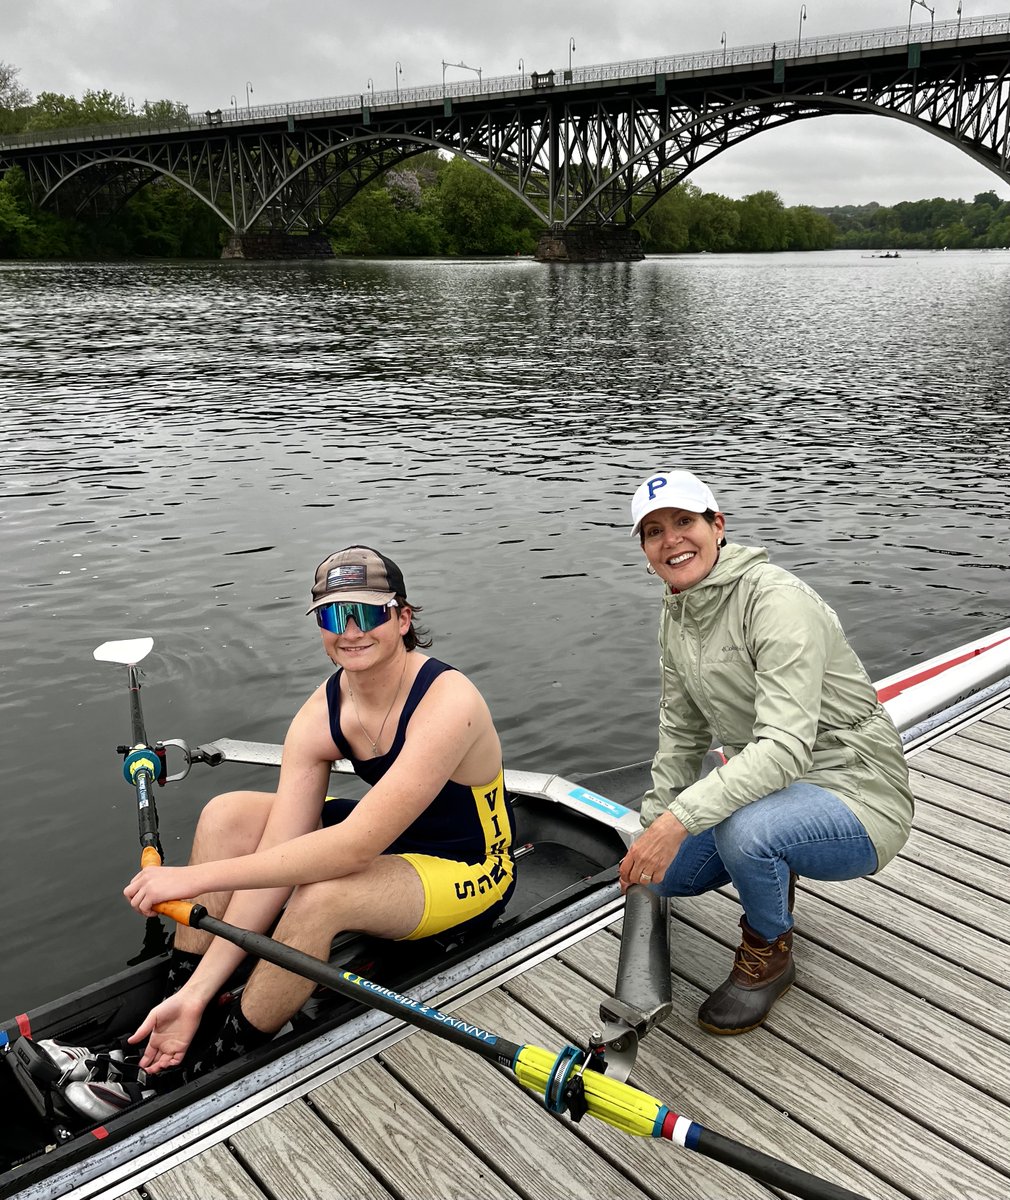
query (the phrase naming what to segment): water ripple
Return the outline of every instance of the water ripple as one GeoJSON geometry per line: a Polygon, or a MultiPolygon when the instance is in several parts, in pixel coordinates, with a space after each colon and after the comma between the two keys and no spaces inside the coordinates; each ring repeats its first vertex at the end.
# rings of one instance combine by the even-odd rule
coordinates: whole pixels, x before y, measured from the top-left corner
{"type": "MultiPolygon", "coordinates": [[[[351,540],[381,546],[399,560],[442,655],[473,675],[490,700],[511,766],[576,773],[647,756],[654,749],[656,588],[628,531],[628,495],[655,466],[689,465],[711,478],[735,539],[763,544],[830,600],[875,676],[1007,623],[1010,601],[1006,487],[1010,472],[1010,254],[908,254],[884,271],[853,253],[770,257],[714,256],[559,269],[523,261],[0,265],[3,428],[0,444],[0,507],[6,566],[0,580],[1,714],[8,741],[1,763],[10,887],[34,918],[8,931],[7,959],[20,967],[0,989],[0,1009],[45,998],[122,963],[124,942],[142,934],[116,897],[135,860],[135,816],[112,749],[127,736],[123,680],[90,658],[100,640],[149,631],[156,639],[143,694],[153,736],[282,738],[288,718],[328,669],[304,606],[314,563],[351,540]],[[77,901],[84,895],[110,917],[102,935],[86,936],[77,901]],[[53,870],[35,867],[44,845],[53,870]]],[[[181,855],[202,801],[227,781],[207,772],[164,794],[165,847],[181,855]]]]}

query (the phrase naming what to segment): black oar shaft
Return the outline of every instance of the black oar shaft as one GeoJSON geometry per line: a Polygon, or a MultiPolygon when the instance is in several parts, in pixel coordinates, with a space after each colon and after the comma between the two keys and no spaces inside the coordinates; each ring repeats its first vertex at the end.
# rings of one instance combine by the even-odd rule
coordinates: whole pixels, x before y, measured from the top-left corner
{"type": "Polygon", "coordinates": [[[277,941],[269,936],[240,928],[209,915],[201,905],[193,905],[188,924],[223,938],[256,956],[326,987],[358,1003],[364,1004],[428,1030],[489,1060],[511,1067],[522,1047],[491,1032],[445,1014],[421,1001],[398,993],[277,941]]]}
{"type": "Polygon", "coordinates": [[[805,1200],[867,1200],[864,1196],[825,1180],[711,1130],[703,1127],[695,1148],[699,1153],[738,1170],[765,1184],[782,1189],[805,1200]]]}
{"type": "MultiPolygon", "coordinates": [[[[423,1002],[403,995],[279,942],[269,936],[240,928],[210,915],[202,905],[175,901],[156,906],[157,910],[175,920],[220,937],[266,961],[316,982],[354,1001],[366,1005],[424,1029],[506,1067],[520,1079],[522,1061],[526,1056],[546,1053],[535,1047],[513,1043],[489,1031],[449,1016],[423,1002]]],[[[689,1144],[692,1149],[774,1187],[778,1187],[804,1200],[867,1200],[862,1196],[703,1127],[697,1126],[700,1135],[689,1144]]],[[[594,1112],[600,1120],[610,1119],[605,1111],[594,1112]]],[[[615,1088],[635,1091],[626,1085],[615,1082],[615,1088]]],[[[605,1079],[590,1072],[588,1079],[605,1079]]]]}
{"type": "Polygon", "coordinates": [[[148,770],[139,770],[134,777],[134,783],[138,804],[138,821],[140,842],[142,849],[142,865],[160,865],[161,853],[158,829],[158,814],[152,788],[155,779],[148,770]],[[154,849],[158,854],[158,864],[143,861],[143,852],[154,849]]]}
{"type": "Polygon", "coordinates": [[[147,739],[140,698],[140,685],[137,667],[131,664],[128,669],[132,735],[134,746],[147,746],[147,739]]]}

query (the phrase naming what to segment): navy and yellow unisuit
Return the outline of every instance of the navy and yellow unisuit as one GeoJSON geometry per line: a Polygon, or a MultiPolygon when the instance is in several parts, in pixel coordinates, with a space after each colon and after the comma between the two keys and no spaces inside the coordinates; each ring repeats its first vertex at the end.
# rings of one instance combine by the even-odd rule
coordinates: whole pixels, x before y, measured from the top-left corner
{"type": "MultiPolygon", "coordinates": [[[[496,777],[483,786],[469,786],[448,780],[428,806],[384,852],[404,857],[415,868],[424,886],[425,904],[422,920],[405,940],[424,938],[471,922],[488,925],[503,910],[515,887],[515,868],[511,853],[513,837],[512,809],[501,769],[496,777]]],[[[385,755],[367,759],[356,759],[340,728],[340,669],[327,681],[326,690],[331,736],[344,757],[349,760],[355,773],[371,786],[378,782],[392,766],[403,747],[409,720],[434,680],[452,667],[431,657],[422,666],[410,689],[390,749],[385,755]]],[[[347,816],[357,801],[327,797],[323,813],[323,826],[337,824],[347,816]]]]}

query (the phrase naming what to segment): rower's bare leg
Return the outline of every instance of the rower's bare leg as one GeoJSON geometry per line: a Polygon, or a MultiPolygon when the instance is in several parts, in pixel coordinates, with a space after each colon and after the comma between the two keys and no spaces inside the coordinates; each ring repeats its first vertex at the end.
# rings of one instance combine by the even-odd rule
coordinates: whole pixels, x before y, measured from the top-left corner
{"type": "MultiPolygon", "coordinates": [[[[295,890],[274,935],[277,940],[326,961],[333,937],[339,932],[353,930],[393,939],[405,936],[416,928],[424,913],[424,888],[413,866],[401,858],[388,854],[377,859],[365,872],[300,887],[295,890]]],[[[257,1029],[269,1033],[278,1031],[304,1004],[315,986],[312,982],[266,962],[258,963],[243,994],[241,1007],[244,1017],[257,1029]]]]}
{"type": "MultiPolygon", "coordinates": [[[[247,855],[256,851],[262,837],[275,795],[271,793],[248,791],[236,791],[219,795],[210,800],[204,808],[199,819],[189,860],[190,865],[247,855]]],[[[188,926],[177,925],[174,944],[177,950],[202,955],[212,942],[212,935],[188,926]]],[[[195,898],[213,917],[222,918],[231,899],[231,892],[213,892],[195,898]]]]}

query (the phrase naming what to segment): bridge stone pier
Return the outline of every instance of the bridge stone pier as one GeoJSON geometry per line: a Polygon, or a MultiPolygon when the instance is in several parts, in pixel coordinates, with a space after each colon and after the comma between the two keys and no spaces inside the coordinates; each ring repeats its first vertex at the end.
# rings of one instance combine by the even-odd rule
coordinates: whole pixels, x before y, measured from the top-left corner
{"type": "Polygon", "coordinates": [[[322,233],[293,234],[275,230],[263,232],[232,233],[222,251],[221,259],[290,260],[322,259],[335,257],[330,240],[322,233]]]}
{"type": "Polygon", "coordinates": [[[478,80],[477,91],[469,81],[252,108],[196,113],[162,128],[145,121],[77,130],[63,129],[0,137],[0,174],[19,166],[36,205],[101,219],[160,177],[189,189],[216,213],[232,235],[226,257],[323,257],[328,251],[327,231],[348,201],[390,169],[428,150],[465,157],[511,192],[544,224],[536,258],[549,263],[643,258],[635,224],[662,196],[702,165],[758,134],[794,122],[847,114],[896,119],[945,140],[1010,183],[1010,15],[935,21],[930,23],[671,57],[478,80]]]}
{"type": "Polygon", "coordinates": [[[637,261],[645,257],[638,231],[632,227],[616,225],[594,226],[596,225],[568,226],[558,225],[540,235],[535,254],[537,260],[543,262],[580,262],[637,261]]]}

